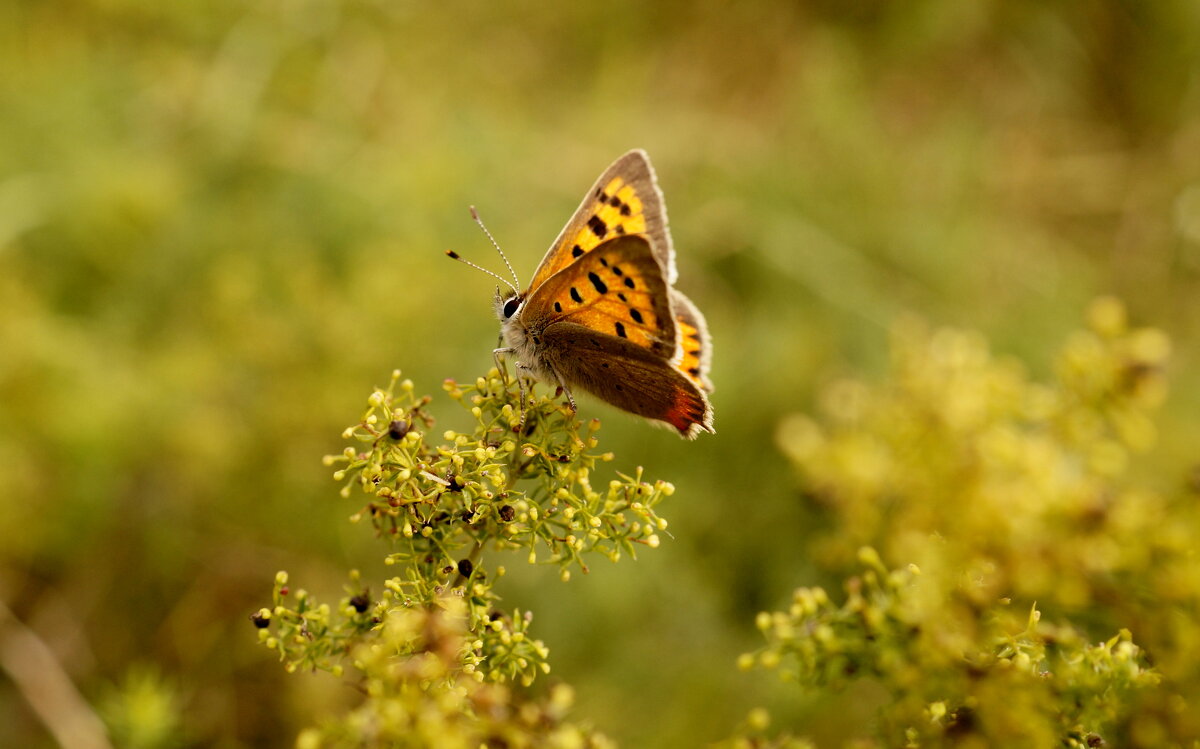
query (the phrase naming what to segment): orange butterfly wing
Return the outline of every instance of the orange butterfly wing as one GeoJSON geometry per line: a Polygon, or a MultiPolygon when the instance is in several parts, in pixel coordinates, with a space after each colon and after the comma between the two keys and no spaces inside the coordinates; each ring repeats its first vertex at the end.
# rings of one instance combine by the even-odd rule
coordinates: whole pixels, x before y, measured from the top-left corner
{"type": "Polygon", "coordinates": [[[658,260],[668,285],[673,284],[676,276],[673,247],[668,230],[663,198],[647,155],[643,150],[635,149],[623,155],[607,168],[588,192],[574,214],[543,258],[530,285],[532,292],[551,277],[605,241],[625,235],[643,234],[649,238],[654,255],[658,260]]]}
{"type": "Polygon", "coordinates": [[[626,339],[665,360],[671,360],[678,348],[675,313],[670,304],[670,290],[650,243],[644,236],[624,235],[599,244],[535,288],[521,313],[522,320],[529,327],[539,330],[555,322],[571,322],[600,333],[626,339]]]}

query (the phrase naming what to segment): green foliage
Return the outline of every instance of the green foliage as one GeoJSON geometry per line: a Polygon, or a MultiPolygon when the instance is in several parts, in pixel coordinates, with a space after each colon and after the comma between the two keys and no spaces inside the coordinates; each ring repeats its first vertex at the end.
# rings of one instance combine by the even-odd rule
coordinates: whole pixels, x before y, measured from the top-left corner
{"type": "Polygon", "coordinates": [[[529,563],[556,566],[560,580],[569,581],[572,566],[588,571],[585,559],[593,554],[617,562],[624,553],[635,558],[637,546],[656,547],[667,523],[654,508],[675,490],[669,482],[643,482],[640,467],[632,475],[618,474],[597,492],[590,477],[598,462],[611,461],[612,454],[596,453],[598,420],[583,425],[552,395],[535,398],[523,413],[503,374],[495,369],[468,387],[446,380],[445,391],[467,409],[475,422],[468,432],[445,431],[440,442],[428,438],[435,421],[426,410],[430,397],[415,397],[413,383],[395,372],[389,385],[372,393],[361,420],[342,434],[358,444],[326,459],[347,498],[357,488],[368,501],[351,521],[370,520],[378,536],[391,546],[385,564],[400,567],[400,573],[382,582],[379,598],[373,601],[357,570],[337,608],[318,602],[305,590],[291,591],[285,571],[275,576],[274,605],[253,616],[262,643],[278,652],[289,671],[321,669],[342,677],[350,664],[368,700],[344,719],[323,729],[322,738],[355,745],[364,740],[415,746],[475,746],[483,737],[511,745],[577,746],[602,744],[604,740],[558,720],[567,700],[560,688],[545,705],[519,700],[508,688],[482,692],[476,683],[531,685],[538,674],[550,672],[547,645],[529,635],[532,612],[501,612],[493,585],[505,567],[489,568],[482,556],[484,550],[525,552],[529,563]]]}
{"type": "Polygon", "coordinates": [[[1157,329],[1130,329],[1121,303],[1105,297],[1091,305],[1088,329],[1072,335],[1059,358],[1054,383],[1033,383],[1016,362],[991,357],[981,336],[904,321],[893,335],[891,373],[879,386],[847,379],[830,385],[822,400],[822,420],[792,415],[778,429],[779,444],[800,472],[807,496],[824,506],[831,526],[813,551],[831,568],[861,567],[846,583],[846,599],[838,604],[820,587],[798,589],[788,610],[760,614],[757,623],[768,644],[738,662],[743,668],[766,667],[810,689],[842,689],[853,680],[873,679],[886,692],[869,735],[882,746],[977,745],[1012,746],[1156,745],[1190,735],[1183,697],[1196,687],[1197,661],[1178,647],[1172,606],[1195,612],[1200,581],[1179,579],[1179,564],[1191,564],[1197,533],[1191,501],[1172,502],[1127,477],[1133,455],[1149,448],[1155,436],[1150,414],[1166,396],[1163,375],[1170,344],[1157,329]],[[1090,638],[1107,627],[1121,631],[1097,644],[1090,638]],[[882,559],[909,566],[890,571],[882,559]],[[1043,623],[1043,610],[1062,623],[1043,623]],[[1133,643],[1132,628],[1149,652],[1133,643]]]}
{"type": "MultiPolygon", "coordinates": [[[[443,258],[446,247],[485,263],[490,249],[465,212],[477,204],[524,279],[603,164],[633,145],[649,149],[666,196],[683,285],[705,313],[714,336],[717,435],[688,445],[583,399],[580,414],[604,418],[603,448],[675,482],[687,503],[669,516],[675,541],[643,557],[638,575],[590,560],[592,575],[558,586],[554,569],[494,558],[486,570],[511,609],[535,610],[534,635],[552,646],[553,676],[569,675],[588,717],[625,746],[697,746],[726,733],[751,705],[769,705],[774,723],[828,745],[864,734],[878,694],[862,679],[839,693],[759,680],[725,700],[736,654],[753,647],[755,612],[780,608],[794,585],[824,586],[836,599],[867,542],[895,568],[910,562],[883,538],[832,544],[829,536],[851,533],[814,494],[801,502],[771,438],[782,414],[809,409],[818,384],[837,371],[873,379],[886,363],[885,331],[900,309],[984,332],[994,349],[1018,356],[1038,375],[1086,299],[1112,292],[1172,335],[1171,405],[1155,419],[1158,448],[1131,461],[1123,483],[1145,491],[1152,532],[1114,554],[1147,556],[1147,576],[1130,557],[1106,595],[1086,603],[1070,573],[1057,602],[1037,597],[1047,621],[1069,621],[1098,642],[1127,626],[1164,676],[1163,688],[1140,694],[1144,747],[1199,734],[1195,699],[1180,707],[1154,695],[1198,694],[1200,562],[1162,547],[1194,548],[1196,490],[1178,487],[1200,436],[1200,2],[923,1],[918,3],[740,2],[473,3],[471,7],[369,0],[152,2],[147,0],[13,0],[0,5],[0,600],[54,652],[84,699],[106,718],[113,683],[124,686],[132,664],[150,664],[177,693],[179,740],[198,746],[274,746],[325,712],[342,713],[357,695],[338,678],[288,675],[246,631],[245,614],[269,602],[264,585],[279,568],[336,612],[348,566],[364,570],[347,595],[382,595],[376,540],[343,520],[358,507],[337,499],[313,457],[340,450],[336,434],[359,416],[358,392],[406,361],[406,375],[434,390],[443,377],[482,373],[496,334],[488,281],[443,258]]],[[[47,748],[55,739],[8,673],[0,674],[0,746],[47,748]]],[[[1018,585],[1051,589],[1035,558],[1020,558],[1018,585]]],[[[1088,568],[1111,564],[1114,543],[1098,530],[1088,568]]],[[[471,420],[438,396],[439,433],[471,420]]]]}

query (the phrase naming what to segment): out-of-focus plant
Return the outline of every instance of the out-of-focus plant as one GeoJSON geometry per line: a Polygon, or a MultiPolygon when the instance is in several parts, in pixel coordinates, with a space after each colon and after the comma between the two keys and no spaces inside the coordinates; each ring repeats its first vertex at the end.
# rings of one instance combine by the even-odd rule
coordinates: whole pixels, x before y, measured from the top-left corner
{"type": "Polygon", "coordinates": [[[352,713],[301,735],[301,745],[379,743],[406,746],[601,746],[605,738],[562,720],[570,699],[569,688],[559,685],[541,702],[521,691],[549,669],[547,646],[530,635],[531,612],[500,610],[493,586],[505,567],[488,565],[483,552],[521,551],[531,563],[553,565],[564,582],[575,566],[587,572],[587,557],[598,555],[614,562],[642,547],[656,547],[667,524],[654,508],[675,490],[670,483],[643,481],[640,467],[630,475],[618,473],[604,486],[593,487],[592,470],[614,456],[596,452],[598,420],[583,425],[551,395],[537,398],[522,412],[498,369],[468,386],[447,380],[443,389],[468,409],[475,424],[467,431],[448,431],[432,439],[433,419],[426,410],[431,398],[415,396],[413,384],[394,373],[388,388],[373,391],[362,419],[342,435],[356,443],[340,455],[327,457],[345,498],[360,490],[367,501],[351,520],[368,520],[392,549],[384,561],[400,569],[374,595],[355,570],[345,597],[335,606],[318,602],[305,590],[291,590],[285,571],[276,576],[273,605],[252,616],[264,645],[278,652],[288,670],[325,670],[359,684],[367,697],[352,713]]]}
{"type": "Polygon", "coordinates": [[[463,598],[448,595],[433,606],[400,606],[387,610],[370,637],[358,637],[349,652],[366,698],[346,715],[300,734],[296,745],[301,749],[323,746],[456,747],[505,746],[581,748],[610,746],[603,736],[564,719],[573,701],[573,691],[565,684],[555,684],[543,699],[531,699],[504,682],[492,683],[472,677],[485,671],[464,669],[464,658],[471,660],[475,635],[468,630],[468,610],[463,598]]]}
{"type": "MultiPolygon", "coordinates": [[[[862,732],[865,746],[1145,746],[1188,745],[1199,727],[1186,698],[1200,686],[1200,651],[1189,633],[1200,602],[1200,581],[1194,553],[1200,535],[1191,498],[1174,500],[1129,479],[1130,461],[1156,439],[1151,414],[1164,400],[1169,340],[1155,328],[1130,328],[1121,303],[1106,297],[1090,306],[1087,328],[1071,336],[1058,359],[1052,384],[1031,381],[1021,364],[992,356],[980,335],[952,330],[932,331],[911,319],[896,326],[892,339],[892,370],[879,386],[851,379],[834,383],[823,394],[820,417],[790,416],[778,427],[778,445],[797,468],[807,497],[823,506],[831,523],[812,547],[822,565],[849,575],[840,604],[819,587],[799,588],[787,610],[758,615],[766,646],[742,657],[739,666],[770,668],[810,689],[838,689],[854,679],[874,679],[885,691],[872,726],[862,732]]],[[[765,730],[741,729],[733,745],[766,745],[765,730]]]]}
{"type": "Polygon", "coordinates": [[[131,749],[165,749],[186,744],[181,717],[183,705],[177,686],[151,666],[138,665],[130,668],[122,681],[110,687],[100,695],[98,707],[115,745],[131,749]]]}
{"type": "Polygon", "coordinates": [[[873,548],[865,547],[859,555],[865,570],[847,581],[845,601],[837,605],[821,587],[797,589],[788,610],[758,615],[757,625],[768,641],[763,650],[741,657],[741,668],[778,669],[782,677],[812,688],[841,688],[853,679],[874,678],[886,688],[890,700],[880,711],[875,732],[882,746],[918,746],[944,743],[987,746],[1098,746],[1122,718],[1127,719],[1138,691],[1156,686],[1160,679],[1126,629],[1104,642],[1092,643],[1072,625],[1046,625],[1036,607],[1023,612],[1004,599],[976,609],[972,619],[944,604],[947,593],[939,581],[920,575],[917,567],[888,571],[873,548]]]}
{"type": "Polygon", "coordinates": [[[1032,381],[1017,361],[992,357],[981,335],[953,330],[931,331],[911,319],[896,325],[892,338],[892,372],[879,387],[848,379],[830,385],[821,397],[822,422],[797,414],[781,423],[777,443],[801,472],[806,493],[831,513],[836,527],[814,549],[822,563],[846,567],[864,544],[879,548],[884,558],[911,561],[924,567],[962,570],[977,579],[979,600],[993,600],[1000,591],[1072,609],[1090,607],[1102,589],[1106,597],[1126,591],[1155,545],[1179,542],[1161,535],[1167,499],[1124,480],[1132,456],[1151,447],[1156,435],[1150,416],[1165,398],[1164,368],[1170,341],[1156,328],[1128,329],[1120,302],[1102,298],[1090,308],[1089,329],[1073,334],[1058,358],[1056,381],[1048,385],[1032,381]]]}

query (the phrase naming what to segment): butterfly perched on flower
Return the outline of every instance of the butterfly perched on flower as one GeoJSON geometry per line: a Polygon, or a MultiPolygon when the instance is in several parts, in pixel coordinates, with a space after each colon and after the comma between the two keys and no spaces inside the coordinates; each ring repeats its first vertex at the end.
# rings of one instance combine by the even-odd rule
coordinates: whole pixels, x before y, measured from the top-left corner
{"type": "Polygon", "coordinates": [[[676,279],[675,259],[662,196],[646,152],[634,149],[620,157],[602,173],[540,263],[526,291],[502,279],[513,291],[503,296],[497,288],[495,307],[505,345],[494,354],[515,356],[518,378],[531,376],[563,389],[574,411],[573,388],[580,388],[623,410],[674,427],[684,438],[693,439],[702,431],[713,432],[713,412],[706,394],[713,389],[708,377],[712,348],[704,318],[694,304],[673,286],[676,279]]]}

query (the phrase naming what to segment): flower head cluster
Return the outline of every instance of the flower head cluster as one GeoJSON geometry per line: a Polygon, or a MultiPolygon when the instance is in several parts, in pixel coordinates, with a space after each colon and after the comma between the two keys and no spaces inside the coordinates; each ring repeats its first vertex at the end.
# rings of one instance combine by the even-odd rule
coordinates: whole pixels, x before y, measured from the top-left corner
{"type": "Polygon", "coordinates": [[[860,549],[861,571],[846,582],[845,600],[839,604],[820,587],[796,589],[788,610],[759,614],[756,623],[766,639],[766,646],[739,659],[741,669],[757,667],[777,670],[782,678],[813,687],[842,687],[854,679],[873,678],[889,689],[891,700],[878,715],[884,745],[918,746],[973,737],[990,745],[1086,746],[1100,738],[1138,690],[1159,684],[1160,675],[1147,667],[1145,656],[1126,630],[1096,645],[1072,626],[1044,624],[1035,605],[1024,614],[1006,601],[977,611],[969,629],[962,619],[930,604],[931,597],[942,595],[938,581],[922,576],[916,567],[889,571],[873,548],[860,549]]]}
{"type": "Polygon", "coordinates": [[[796,414],[779,427],[778,444],[799,470],[807,494],[834,515],[837,531],[819,540],[814,550],[825,563],[848,570],[860,546],[876,546],[885,559],[916,563],[932,574],[954,570],[972,582],[961,589],[985,602],[1004,595],[1025,598],[1066,610],[1087,608],[1094,600],[1117,595],[1143,567],[1150,545],[1125,541],[1151,539],[1162,531],[1166,499],[1123,480],[1132,456],[1151,447],[1156,433],[1150,416],[1165,397],[1164,369],[1170,345],[1160,330],[1129,328],[1120,303],[1105,297],[1092,305],[1088,328],[1073,335],[1058,358],[1056,381],[1046,385],[1032,380],[1018,362],[992,356],[981,335],[949,329],[933,331],[911,320],[896,326],[892,342],[892,371],[881,386],[850,379],[831,384],[822,397],[822,420],[796,414]]]}
{"type": "Polygon", "coordinates": [[[381,746],[429,749],[473,749],[480,746],[517,746],[548,749],[604,749],[612,744],[603,736],[565,719],[574,697],[568,685],[555,685],[544,699],[534,700],[517,694],[505,684],[480,682],[468,676],[461,664],[462,653],[471,649],[466,606],[460,598],[446,597],[432,607],[392,608],[378,624],[376,637],[356,643],[349,653],[361,675],[364,700],[349,713],[302,732],[296,744],[301,749],[331,746],[381,746]]]}
{"type": "MultiPolygon", "coordinates": [[[[531,612],[500,609],[493,585],[506,569],[484,555],[515,551],[530,562],[554,566],[564,582],[576,567],[586,573],[588,557],[598,555],[614,562],[642,547],[657,547],[668,522],[656,513],[660,502],[675,491],[671,483],[644,481],[641,467],[593,485],[594,470],[614,456],[597,451],[598,420],[582,423],[550,394],[534,398],[522,409],[509,382],[495,369],[466,386],[447,379],[443,389],[469,411],[471,423],[464,429],[435,432],[427,396],[415,396],[412,382],[394,373],[388,386],[372,391],[361,419],[343,433],[354,444],[327,460],[348,499],[357,489],[366,500],[351,521],[368,520],[390,547],[385,562],[399,570],[372,593],[356,571],[338,605],[316,602],[306,590],[291,590],[286,572],[276,576],[273,605],[252,616],[262,642],[278,652],[288,670],[325,670],[340,675],[353,667],[373,700],[397,696],[386,710],[404,713],[418,706],[404,700],[447,699],[469,706],[511,693],[463,690],[465,682],[528,685],[549,669],[547,645],[530,634],[531,612]],[[457,634],[431,658],[427,628],[437,612],[452,611],[457,634]],[[427,667],[440,675],[431,681],[427,667]]],[[[363,710],[385,710],[382,704],[367,703],[363,710]]]]}
{"type": "Polygon", "coordinates": [[[429,398],[413,398],[411,381],[398,382],[398,371],[389,387],[372,393],[364,419],[344,434],[360,444],[326,460],[341,464],[334,477],[347,481],[342,493],[357,485],[369,500],[355,519],[368,516],[380,532],[397,540],[392,560],[426,567],[425,573],[454,567],[462,581],[475,579],[476,562],[465,565],[455,551],[493,542],[498,549],[526,549],[531,562],[541,559],[559,565],[565,577],[574,565],[586,571],[585,554],[596,553],[615,561],[624,553],[634,557],[637,546],[656,546],[667,522],[654,511],[659,502],[674,491],[668,482],[643,482],[640,467],[632,475],[618,474],[605,485],[593,486],[592,473],[598,463],[612,461],[612,453],[596,453],[598,420],[579,425],[571,411],[551,397],[539,398],[522,414],[496,368],[469,386],[446,380],[444,390],[468,409],[475,423],[465,431],[447,430],[433,440],[427,432],[434,422],[425,409],[429,398]]]}
{"type": "Polygon", "coordinates": [[[1169,341],[1158,329],[1130,327],[1122,304],[1105,297],[1091,304],[1085,329],[1068,338],[1047,384],[1033,380],[1018,362],[993,356],[981,335],[904,321],[893,331],[890,372],[881,384],[847,379],[826,388],[818,416],[791,415],[778,427],[778,445],[798,471],[805,497],[829,518],[829,529],[811,543],[819,564],[847,576],[845,601],[837,604],[820,586],[799,589],[788,610],[758,616],[767,646],[742,658],[741,665],[773,668],[810,689],[835,689],[867,676],[885,689],[872,738],[886,745],[1163,745],[1163,737],[1200,731],[1184,696],[1200,686],[1200,653],[1191,623],[1200,609],[1200,577],[1194,564],[1200,518],[1190,497],[1172,498],[1129,479],[1132,461],[1156,440],[1152,414],[1164,400],[1169,341]]]}

